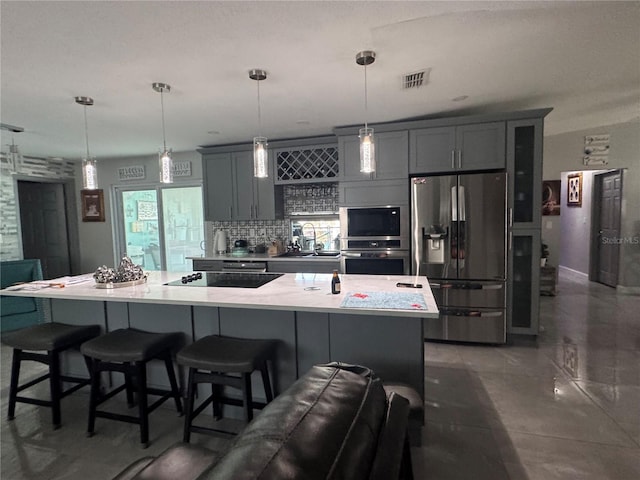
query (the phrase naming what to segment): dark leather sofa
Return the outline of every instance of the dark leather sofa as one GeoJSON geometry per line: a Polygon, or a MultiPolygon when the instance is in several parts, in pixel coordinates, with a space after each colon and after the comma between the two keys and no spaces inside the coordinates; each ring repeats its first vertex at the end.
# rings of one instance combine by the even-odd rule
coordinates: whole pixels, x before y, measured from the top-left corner
{"type": "Polygon", "coordinates": [[[170,479],[193,480],[313,480],[317,479],[374,480],[412,479],[412,475],[407,430],[409,407],[408,400],[394,392],[386,393],[381,381],[373,372],[364,367],[334,363],[314,367],[268,405],[231,443],[228,449],[220,455],[194,445],[178,443],[159,456],[142,458],[120,473],[114,480],[170,479]]]}

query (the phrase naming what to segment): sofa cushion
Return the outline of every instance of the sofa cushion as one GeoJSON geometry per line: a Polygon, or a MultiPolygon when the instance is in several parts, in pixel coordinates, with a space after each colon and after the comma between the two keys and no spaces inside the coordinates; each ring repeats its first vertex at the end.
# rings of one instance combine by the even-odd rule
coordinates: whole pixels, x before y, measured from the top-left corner
{"type": "Polygon", "coordinates": [[[367,479],[376,451],[379,432],[385,419],[386,395],[381,382],[368,368],[334,363],[328,365],[316,366],[267,406],[256,419],[248,425],[224,456],[199,478],[214,480],[297,479],[367,479]]]}

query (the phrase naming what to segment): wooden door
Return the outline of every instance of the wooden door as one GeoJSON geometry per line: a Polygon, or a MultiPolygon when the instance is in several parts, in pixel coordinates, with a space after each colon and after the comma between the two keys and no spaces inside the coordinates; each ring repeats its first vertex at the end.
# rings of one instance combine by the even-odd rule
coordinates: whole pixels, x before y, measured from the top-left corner
{"type": "Polygon", "coordinates": [[[40,259],[44,278],[48,279],[71,275],[71,267],[68,236],[68,230],[63,183],[44,183],[24,181],[18,181],[18,189],[23,250],[24,259],[35,258],[40,259]]]}
{"type": "Polygon", "coordinates": [[[612,287],[617,286],[618,272],[620,236],[620,218],[622,187],[622,176],[620,170],[596,176],[598,184],[599,197],[597,206],[598,210],[598,231],[599,237],[597,259],[598,264],[596,281],[612,287]]]}

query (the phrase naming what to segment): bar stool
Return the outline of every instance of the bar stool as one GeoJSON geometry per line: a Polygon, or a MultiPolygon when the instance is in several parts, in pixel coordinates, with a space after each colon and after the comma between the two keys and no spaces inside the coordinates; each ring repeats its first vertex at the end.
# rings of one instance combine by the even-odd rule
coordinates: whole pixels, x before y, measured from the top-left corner
{"type": "Polygon", "coordinates": [[[182,415],[182,406],[173,366],[171,350],[177,346],[181,338],[181,333],[152,333],[129,328],[130,329],[119,329],[91,340],[82,344],[81,351],[89,360],[91,371],[91,392],[87,435],[93,436],[96,417],[111,419],[140,425],[140,440],[144,448],[148,447],[149,428],[148,415],[172,396],[178,412],[182,415]],[[133,406],[133,386],[135,382],[138,405],[138,416],[124,415],[96,409],[97,407],[125,389],[129,408],[133,406]],[[164,360],[171,390],[148,388],[146,367],[148,362],[154,359],[164,360]],[[100,392],[100,372],[123,372],[125,379],[125,383],[103,396],[100,392]],[[148,405],[147,395],[153,395],[161,397],[152,404],[148,405]]]}
{"type": "Polygon", "coordinates": [[[60,353],[66,350],[79,347],[85,341],[98,336],[100,332],[100,325],[78,326],[52,322],[36,325],[3,334],[2,339],[3,343],[13,348],[12,369],[10,383],[8,413],[7,418],[12,421],[15,417],[15,408],[17,402],[46,406],[52,408],[52,421],[54,429],[60,428],[61,422],[61,399],[90,383],[90,379],[64,375],[60,374],[60,353]],[[21,361],[35,361],[49,366],[49,372],[20,386],[19,383],[21,361]],[[18,393],[48,378],[50,386],[50,401],[17,395],[18,393]],[[63,390],[63,382],[76,383],[73,387],[63,390]],[[43,350],[47,353],[35,353],[43,350]]]}
{"type": "Polygon", "coordinates": [[[243,406],[244,418],[247,423],[253,419],[253,408],[262,409],[266,403],[254,401],[252,397],[251,380],[252,371],[260,370],[267,403],[273,400],[273,393],[268,371],[267,361],[274,361],[276,340],[245,339],[212,335],[203,338],[184,348],[177,355],[177,362],[189,368],[187,400],[184,424],[183,441],[189,443],[191,432],[212,434],[216,432],[230,434],[234,433],[223,430],[193,425],[193,421],[209,404],[213,403],[214,418],[218,419],[222,418],[221,404],[227,404],[243,406]],[[212,394],[194,410],[194,403],[197,386],[201,383],[211,383],[212,394]],[[242,391],[242,400],[226,397],[220,391],[220,386],[229,386],[242,391]]]}

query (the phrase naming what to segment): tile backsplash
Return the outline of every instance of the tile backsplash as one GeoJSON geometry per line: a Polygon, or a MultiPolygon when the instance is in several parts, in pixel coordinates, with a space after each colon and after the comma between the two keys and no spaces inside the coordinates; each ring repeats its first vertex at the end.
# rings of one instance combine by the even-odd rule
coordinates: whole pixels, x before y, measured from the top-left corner
{"type": "Polygon", "coordinates": [[[338,214],[338,183],[323,183],[321,184],[288,185],[283,188],[284,200],[284,220],[213,221],[205,222],[207,246],[207,252],[211,254],[209,247],[212,243],[215,230],[222,229],[226,232],[229,248],[233,247],[233,242],[238,239],[246,239],[250,248],[262,243],[267,243],[275,239],[287,240],[291,237],[290,224],[290,217],[295,214],[305,213],[318,214],[338,214]]]}

